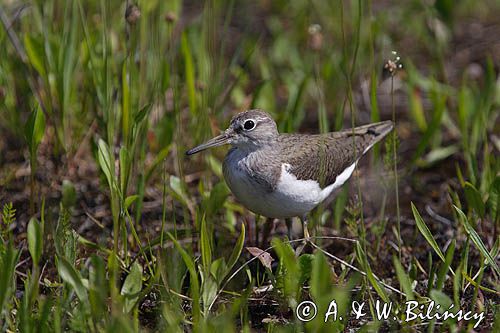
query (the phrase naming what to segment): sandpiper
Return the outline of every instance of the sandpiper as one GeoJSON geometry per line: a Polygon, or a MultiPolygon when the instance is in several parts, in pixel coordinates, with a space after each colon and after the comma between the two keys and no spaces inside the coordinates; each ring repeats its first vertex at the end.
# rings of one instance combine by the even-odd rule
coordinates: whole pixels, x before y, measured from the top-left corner
{"type": "Polygon", "coordinates": [[[240,113],[232,118],[230,125],[222,134],[186,152],[188,156],[212,147],[228,144],[232,145],[223,162],[223,173],[227,184],[237,199],[252,212],[270,218],[286,219],[290,234],[290,218],[298,217],[303,221],[304,237],[308,240],[307,214],[333,192],[344,184],[352,174],[359,159],[372,147],[393,129],[392,121],[379,122],[337,132],[322,134],[280,134],[275,122],[269,114],[260,110],[250,110],[240,113]]]}

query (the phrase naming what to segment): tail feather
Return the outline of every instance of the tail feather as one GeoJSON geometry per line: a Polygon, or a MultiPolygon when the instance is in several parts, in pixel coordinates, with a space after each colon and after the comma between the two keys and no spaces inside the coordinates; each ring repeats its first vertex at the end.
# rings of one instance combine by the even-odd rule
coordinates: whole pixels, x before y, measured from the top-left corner
{"type": "Polygon", "coordinates": [[[363,132],[365,130],[366,134],[371,136],[370,144],[364,149],[363,154],[367,152],[370,149],[378,142],[382,139],[389,133],[393,130],[393,122],[389,120],[390,121],[385,121],[367,125],[355,128],[356,133],[358,129],[363,132]]]}

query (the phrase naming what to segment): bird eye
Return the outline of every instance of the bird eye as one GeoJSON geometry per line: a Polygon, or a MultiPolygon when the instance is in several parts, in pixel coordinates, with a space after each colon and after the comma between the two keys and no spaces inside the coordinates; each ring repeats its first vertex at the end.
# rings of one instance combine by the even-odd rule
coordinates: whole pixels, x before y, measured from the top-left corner
{"type": "Polygon", "coordinates": [[[255,122],[252,120],[247,120],[247,122],[246,120],[243,126],[246,131],[251,130],[255,127],[255,122]]]}

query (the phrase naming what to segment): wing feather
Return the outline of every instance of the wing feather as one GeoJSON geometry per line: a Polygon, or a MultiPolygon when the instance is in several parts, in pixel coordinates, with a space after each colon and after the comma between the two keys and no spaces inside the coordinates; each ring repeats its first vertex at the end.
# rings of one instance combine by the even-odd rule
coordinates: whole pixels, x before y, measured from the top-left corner
{"type": "Polygon", "coordinates": [[[287,163],[291,165],[290,172],[296,176],[299,180],[316,180],[320,185],[323,188],[335,182],[337,176],[354,163],[376,143],[389,133],[392,129],[392,122],[388,121],[362,126],[347,130],[319,135],[304,135],[284,134],[280,136],[282,151],[282,163],[287,163]]]}

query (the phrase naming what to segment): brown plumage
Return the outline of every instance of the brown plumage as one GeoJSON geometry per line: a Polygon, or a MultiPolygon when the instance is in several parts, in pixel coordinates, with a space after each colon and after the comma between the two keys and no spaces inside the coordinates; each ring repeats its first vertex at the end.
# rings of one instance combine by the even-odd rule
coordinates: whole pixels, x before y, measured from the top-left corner
{"type": "Polygon", "coordinates": [[[292,167],[289,171],[301,180],[313,179],[319,182],[322,188],[334,183],[338,175],[362,156],[370,148],[384,137],[392,128],[392,121],[386,121],[362,126],[351,129],[319,135],[295,134],[283,134],[278,137],[281,144],[282,155],[284,156],[283,163],[289,163],[292,167]]]}

